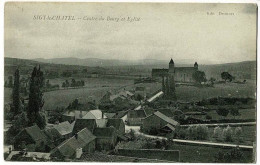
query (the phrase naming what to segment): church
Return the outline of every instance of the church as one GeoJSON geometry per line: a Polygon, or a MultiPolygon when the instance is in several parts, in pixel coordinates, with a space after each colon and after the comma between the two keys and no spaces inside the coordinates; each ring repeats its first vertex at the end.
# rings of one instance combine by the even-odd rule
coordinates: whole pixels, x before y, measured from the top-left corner
{"type": "Polygon", "coordinates": [[[153,79],[157,79],[163,77],[164,77],[170,73],[174,75],[175,82],[180,82],[191,83],[195,82],[195,81],[192,76],[194,72],[198,71],[198,65],[196,61],[193,67],[176,67],[174,66],[174,62],[171,58],[169,65],[169,69],[152,69],[152,77],[153,79]]]}

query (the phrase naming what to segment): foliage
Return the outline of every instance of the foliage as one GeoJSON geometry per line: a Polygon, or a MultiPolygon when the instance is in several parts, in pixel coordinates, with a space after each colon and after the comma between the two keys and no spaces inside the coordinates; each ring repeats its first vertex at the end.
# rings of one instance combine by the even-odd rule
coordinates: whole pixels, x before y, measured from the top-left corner
{"type": "Polygon", "coordinates": [[[230,152],[226,152],[224,153],[223,151],[219,151],[215,156],[215,162],[222,163],[240,163],[244,158],[243,152],[241,151],[239,147],[235,147],[237,148],[233,148],[230,152]]]}
{"type": "Polygon", "coordinates": [[[11,88],[13,87],[13,78],[14,77],[10,76],[8,78],[8,87],[11,88]]]}
{"type": "Polygon", "coordinates": [[[227,127],[223,129],[223,139],[227,142],[232,142],[233,140],[233,135],[234,137],[233,132],[233,131],[231,127],[229,126],[227,126],[227,127]]]}
{"type": "Polygon", "coordinates": [[[214,128],[214,132],[213,137],[215,137],[217,141],[222,141],[223,139],[223,130],[218,126],[214,128]]]}
{"type": "Polygon", "coordinates": [[[208,127],[204,125],[197,125],[195,126],[190,126],[187,130],[187,136],[189,139],[200,140],[204,140],[208,139],[209,135],[208,127]]]}
{"type": "Polygon", "coordinates": [[[42,129],[45,127],[46,123],[45,124],[45,119],[44,117],[40,112],[44,104],[43,97],[42,87],[44,86],[44,80],[43,73],[40,69],[40,65],[39,68],[34,67],[33,71],[31,75],[30,81],[29,100],[28,106],[27,109],[27,116],[29,120],[29,126],[33,125],[35,123],[42,129]]]}
{"type": "Polygon", "coordinates": [[[197,71],[193,73],[192,76],[194,80],[198,83],[205,82],[207,81],[206,78],[205,72],[201,71],[197,71]]]}
{"type": "Polygon", "coordinates": [[[211,120],[212,118],[213,117],[207,114],[206,117],[207,120],[211,120]]]}
{"type": "Polygon", "coordinates": [[[236,138],[237,138],[239,142],[242,142],[243,141],[242,132],[242,128],[240,127],[236,127],[235,132],[236,133],[234,133],[236,138]]]}
{"type": "Polygon", "coordinates": [[[48,123],[55,124],[57,122],[62,122],[62,115],[65,111],[65,108],[63,107],[56,107],[56,109],[50,112],[52,113],[48,115],[51,117],[48,119],[48,123]]]}
{"type": "Polygon", "coordinates": [[[218,115],[225,117],[229,114],[229,110],[225,108],[219,107],[216,111],[218,115]]]}
{"type": "Polygon", "coordinates": [[[230,110],[230,114],[235,117],[238,116],[242,115],[240,114],[238,108],[231,108],[230,110]]]}
{"type": "Polygon", "coordinates": [[[21,112],[21,107],[20,92],[20,83],[19,79],[20,79],[19,69],[16,69],[14,76],[14,83],[12,97],[12,98],[13,103],[12,101],[11,113],[12,111],[14,116],[15,116],[21,112]]]}
{"type": "Polygon", "coordinates": [[[236,78],[234,77],[230,74],[227,72],[222,72],[221,74],[221,78],[226,81],[229,80],[230,82],[236,78]]]}

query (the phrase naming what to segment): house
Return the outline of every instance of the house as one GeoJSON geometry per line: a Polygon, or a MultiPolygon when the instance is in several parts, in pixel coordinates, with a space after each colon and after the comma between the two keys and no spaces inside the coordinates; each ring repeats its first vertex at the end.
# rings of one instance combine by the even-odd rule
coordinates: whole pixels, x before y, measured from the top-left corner
{"type": "Polygon", "coordinates": [[[26,150],[31,152],[38,151],[45,152],[47,145],[46,147],[47,142],[47,138],[43,131],[41,131],[39,127],[37,125],[33,125],[35,126],[28,127],[24,129],[20,132],[17,135],[14,139],[14,148],[15,150],[19,150],[26,149],[26,150]]]}
{"type": "MultiPolygon", "coordinates": [[[[48,139],[49,145],[55,146],[54,147],[58,145],[64,140],[65,140],[59,132],[58,130],[53,127],[51,128],[46,128],[45,127],[44,132],[48,139]]],[[[53,148],[52,146],[51,148],[53,148]]]]}
{"type": "Polygon", "coordinates": [[[104,128],[95,128],[93,133],[96,137],[96,149],[99,150],[109,150],[114,149],[115,146],[117,142],[117,136],[116,129],[113,127],[106,127],[104,128]]]}
{"type": "Polygon", "coordinates": [[[112,118],[118,113],[104,113],[104,115],[108,118],[112,118]]]}
{"type": "Polygon", "coordinates": [[[143,120],[146,116],[145,111],[143,110],[130,110],[132,111],[128,111],[127,118],[127,124],[133,126],[143,125],[142,124],[142,118],[143,120]]]}
{"type": "Polygon", "coordinates": [[[75,124],[75,120],[73,123],[68,123],[70,122],[66,121],[58,124],[53,125],[53,128],[57,130],[62,137],[62,138],[67,139],[73,135],[72,132],[75,124]]]}
{"type": "Polygon", "coordinates": [[[89,111],[75,110],[68,110],[67,112],[63,113],[62,117],[62,121],[67,121],[71,122],[77,119],[79,119],[86,115],[88,112],[89,111]]]}
{"type": "Polygon", "coordinates": [[[167,116],[162,113],[158,111],[157,111],[151,115],[147,117],[142,120],[142,129],[147,132],[148,132],[154,129],[159,130],[165,130],[165,129],[174,131],[176,126],[180,124],[176,121],[167,116]]]}
{"type": "Polygon", "coordinates": [[[82,118],[83,119],[98,119],[107,118],[103,113],[101,110],[97,109],[95,110],[91,110],[85,114],[82,118]]]}
{"type": "Polygon", "coordinates": [[[124,134],[125,132],[125,125],[122,119],[108,119],[107,122],[106,127],[114,127],[116,130],[118,134],[124,134]]]}
{"type": "Polygon", "coordinates": [[[93,133],[94,129],[97,127],[96,120],[94,119],[77,119],[75,122],[74,128],[73,130],[73,134],[74,134],[85,128],[86,128],[91,132],[93,133]]]}
{"type": "Polygon", "coordinates": [[[112,118],[115,118],[122,119],[125,124],[127,121],[127,117],[128,111],[120,111],[118,112],[117,112],[115,116],[112,118]]]}
{"type": "Polygon", "coordinates": [[[84,128],[69,139],[68,139],[61,144],[57,147],[51,151],[51,155],[50,156],[54,159],[62,160],[67,159],[80,158],[82,152],[87,153],[93,153],[95,150],[95,141],[96,137],[86,128],[84,128]]]}

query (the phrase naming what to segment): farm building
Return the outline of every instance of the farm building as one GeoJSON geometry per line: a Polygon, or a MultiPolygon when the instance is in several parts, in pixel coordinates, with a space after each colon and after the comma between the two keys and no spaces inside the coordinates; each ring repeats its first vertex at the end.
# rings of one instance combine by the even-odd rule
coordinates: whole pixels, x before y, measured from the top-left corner
{"type": "Polygon", "coordinates": [[[145,111],[143,110],[130,110],[132,111],[128,111],[127,117],[127,121],[128,125],[136,126],[138,125],[142,125],[142,118],[143,120],[146,116],[145,111]]]}
{"type": "Polygon", "coordinates": [[[46,135],[45,135],[43,131],[41,131],[39,127],[37,125],[33,125],[35,126],[28,127],[19,132],[14,139],[14,149],[16,150],[20,150],[25,149],[28,151],[32,152],[36,151],[40,151],[44,152],[46,150],[47,140],[48,140],[46,135]]]}
{"type": "Polygon", "coordinates": [[[117,112],[115,116],[112,118],[115,118],[122,119],[125,124],[127,120],[127,117],[128,111],[120,111],[118,112],[117,112]]]}
{"type": "Polygon", "coordinates": [[[67,121],[71,122],[77,119],[79,119],[86,115],[88,112],[89,111],[74,110],[68,110],[67,112],[63,113],[62,117],[62,121],[67,121]]]}
{"type": "Polygon", "coordinates": [[[97,109],[95,110],[91,110],[85,114],[82,118],[83,119],[98,119],[107,118],[101,110],[97,109]]]}
{"type": "Polygon", "coordinates": [[[53,128],[57,130],[62,137],[62,138],[67,139],[72,136],[72,132],[75,124],[75,120],[73,123],[68,123],[70,122],[66,121],[55,125],[53,125],[53,128]]]}
{"type": "Polygon", "coordinates": [[[160,129],[167,130],[165,129],[170,130],[174,131],[176,126],[180,124],[176,121],[172,119],[158,111],[155,112],[155,113],[147,117],[142,120],[142,128],[143,130],[148,132],[155,129],[158,130],[162,130],[160,129]]]}
{"type": "Polygon", "coordinates": [[[97,127],[95,119],[77,119],[75,122],[75,124],[73,130],[73,134],[74,134],[85,128],[86,128],[91,132],[93,133],[94,129],[97,127]]]}
{"type": "Polygon", "coordinates": [[[96,137],[96,149],[99,150],[110,150],[114,148],[117,142],[117,136],[116,129],[113,127],[108,127],[104,128],[95,128],[93,133],[96,137]]]}
{"type": "Polygon", "coordinates": [[[59,132],[58,130],[52,127],[53,128],[45,128],[44,131],[45,134],[48,138],[49,144],[52,144],[52,146],[56,146],[60,144],[63,140],[65,140],[59,132]]]}
{"type": "Polygon", "coordinates": [[[96,137],[86,128],[84,128],[72,137],[69,139],[65,141],[57,147],[51,151],[51,156],[52,158],[61,160],[68,159],[78,158],[81,156],[82,152],[89,153],[91,153],[95,151],[95,141],[96,137]]]}

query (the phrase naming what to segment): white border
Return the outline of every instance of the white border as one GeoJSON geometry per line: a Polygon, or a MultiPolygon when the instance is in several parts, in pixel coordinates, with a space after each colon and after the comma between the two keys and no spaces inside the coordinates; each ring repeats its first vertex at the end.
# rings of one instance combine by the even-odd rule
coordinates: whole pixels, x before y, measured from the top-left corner
{"type": "MultiPolygon", "coordinates": [[[[0,134],[1,134],[0,139],[0,155],[2,154],[0,158],[0,164],[14,164],[21,165],[34,164],[37,162],[8,162],[4,161],[3,155],[3,132],[4,128],[3,119],[3,110],[4,100],[3,102],[4,94],[4,78],[3,80],[4,74],[4,6],[5,2],[124,2],[124,3],[128,2],[128,3],[132,2],[136,3],[141,2],[156,2],[165,3],[169,2],[184,3],[255,3],[260,4],[259,0],[99,0],[101,1],[95,0],[43,0],[0,0],[0,22],[1,34],[2,38],[0,41],[0,48],[1,52],[0,65],[1,66],[0,73],[1,80],[0,83],[0,110],[2,113],[1,119],[2,119],[1,129],[0,134]]],[[[257,71],[259,71],[259,60],[258,53],[260,51],[257,51],[257,71]]],[[[256,149],[257,157],[256,161],[260,164],[259,161],[260,155],[258,151],[256,149]]],[[[258,108],[260,102],[258,99],[258,94],[257,96],[257,106],[258,108]]],[[[259,131],[257,131],[257,141],[259,141],[259,131]]],[[[58,162],[52,163],[53,162],[48,162],[46,163],[57,164],[62,164],[58,162]]],[[[258,114],[257,112],[257,117],[259,120],[260,115],[260,111],[258,114]]],[[[74,162],[62,162],[67,164],[71,164],[74,162]]],[[[257,49],[259,50],[258,38],[257,41],[257,49]]],[[[260,75],[260,72],[257,72],[257,79],[260,75]]],[[[87,163],[95,164],[97,165],[101,163],[94,163],[88,162],[87,163]]],[[[47,162],[39,162],[39,164],[44,164],[47,162]]],[[[85,162],[81,162],[83,163],[76,163],[79,164],[85,164],[85,162]]],[[[259,89],[257,88],[257,92],[259,95],[259,89]]],[[[257,86],[260,84],[257,81],[257,86]]],[[[126,164],[124,163],[116,163],[119,164],[126,164]]],[[[185,164],[183,163],[175,163],[178,164],[185,164]]],[[[259,126],[257,121],[257,127],[259,126]]],[[[134,163],[137,164],[142,164],[140,163],[134,163]]],[[[188,163],[191,164],[196,164],[194,163],[188,163]]],[[[212,163],[206,163],[209,164],[214,164],[212,163]]],[[[259,25],[258,27],[258,32],[259,30],[259,25]]],[[[107,163],[102,163],[105,164],[109,164],[107,163]]],[[[202,164],[200,163],[195,163],[198,164],[202,164]]],[[[258,13],[259,15],[259,11],[258,9],[258,13]]],[[[258,19],[259,21],[259,16],[258,19]]]]}

